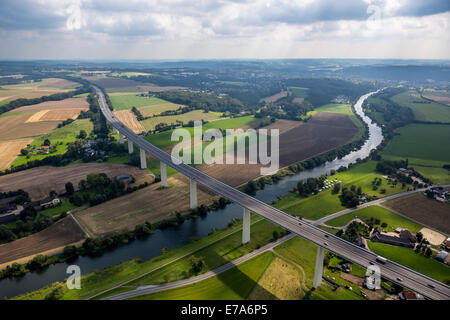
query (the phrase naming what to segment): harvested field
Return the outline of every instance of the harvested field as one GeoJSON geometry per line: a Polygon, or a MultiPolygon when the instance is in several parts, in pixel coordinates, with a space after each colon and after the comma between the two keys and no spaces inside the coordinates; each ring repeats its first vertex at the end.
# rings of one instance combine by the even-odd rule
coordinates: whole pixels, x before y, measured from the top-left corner
{"type": "Polygon", "coordinates": [[[0,141],[0,170],[7,169],[14,160],[20,153],[20,150],[25,147],[34,140],[29,138],[27,139],[22,139],[6,141],[0,141]]]}
{"type": "Polygon", "coordinates": [[[433,245],[439,245],[445,241],[446,239],[447,238],[443,235],[437,232],[427,228],[422,228],[420,231],[427,240],[433,245]]]}
{"type": "Polygon", "coordinates": [[[122,111],[117,111],[113,112],[116,117],[135,133],[138,134],[144,131],[144,129],[140,122],[137,120],[135,114],[130,110],[120,110],[122,111]]]}
{"type": "Polygon", "coordinates": [[[89,107],[89,105],[86,98],[69,98],[64,100],[54,101],[47,101],[42,103],[26,106],[20,107],[9,112],[13,112],[32,111],[40,110],[44,110],[65,109],[74,109],[87,110],[89,107]]]}
{"type": "Polygon", "coordinates": [[[179,90],[186,89],[186,87],[172,86],[139,86],[143,91],[156,92],[170,91],[175,90],[179,90]]]}
{"type": "Polygon", "coordinates": [[[57,121],[43,121],[30,123],[26,123],[26,122],[30,116],[28,113],[20,114],[12,116],[4,117],[0,117],[0,139],[3,140],[18,139],[27,137],[31,137],[47,133],[57,127],[58,123],[57,121]]]}
{"type": "Polygon", "coordinates": [[[303,122],[290,120],[281,119],[269,125],[262,128],[262,129],[266,129],[269,130],[267,134],[271,135],[271,129],[278,129],[280,135],[290,130],[303,124],[303,122]]]}
{"type": "Polygon", "coordinates": [[[281,300],[300,300],[304,295],[304,291],[302,290],[301,279],[301,273],[296,267],[277,257],[276,256],[269,266],[263,274],[255,287],[249,296],[247,300],[270,300],[274,299],[281,300]]]}
{"type": "Polygon", "coordinates": [[[69,119],[75,120],[79,115],[82,110],[89,110],[86,108],[63,108],[65,109],[51,110],[42,110],[30,116],[26,123],[32,122],[47,121],[59,121],[69,119]]]}
{"type": "Polygon", "coordinates": [[[8,100],[10,101],[15,100],[21,98],[28,99],[39,98],[45,96],[53,95],[54,94],[69,91],[71,90],[42,90],[36,91],[18,90],[14,90],[14,92],[10,92],[8,93],[4,92],[2,96],[0,96],[0,101],[8,100]]]}
{"type": "MultiPolygon", "coordinates": [[[[284,167],[319,154],[333,149],[344,144],[351,139],[358,133],[358,129],[347,115],[317,112],[310,121],[307,122],[281,134],[279,139],[280,167],[284,167]]],[[[260,171],[261,165],[257,164],[253,165],[247,164],[230,164],[224,165],[216,164],[210,165],[204,164],[198,167],[200,170],[232,186],[237,186],[247,182],[260,176],[260,171]]]]}
{"type": "MultiPolygon", "coordinates": [[[[177,212],[185,212],[189,210],[189,185],[175,178],[168,178],[169,188],[160,188],[160,182],[127,195],[109,201],[76,213],[75,215],[77,219],[89,233],[98,236],[110,232],[125,229],[133,229],[137,224],[141,224],[147,221],[153,223],[163,219],[175,217],[177,212]]],[[[203,192],[199,187],[198,194],[198,205],[205,204],[211,202],[212,196],[203,192]]]]}
{"type": "Polygon", "coordinates": [[[282,98],[286,97],[288,93],[288,91],[282,91],[276,94],[262,99],[262,101],[266,102],[267,103],[275,102],[281,99],[282,98]]]}
{"type": "Polygon", "coordinates": [[[445,104],[450,106],[450,93],[448,92],[431,92],[433,93],[429,93],[423,94],[423,96],[424,98],[432,100],[440,103],[445,104]]]}
{"type": "Polygon", "coordinates": [[[2,264],[19,259],[37,254],[46,251],[68,245],[84,239],[85,235],[78,225],[73,219],[72,217],[66,217],[40,232],[31,235],[6,244],[0,245],[0,264],[2,264]]]}
{"type": "Polygon", "coordinates": [[[396,211],[405,216],[409,217],[414,220],[450,235],[450,206],[447,204],[439,202],[433,199],[430,199],[423,195],[415,193],[415,194],[391,200],[383,203],[383,205],[396,211]]]}
{"type": "Polygon", "coordinates": [[[299,97],[293,99],[294,104],[295,103],[302,103],[304,100],[304,98],[297,98],[299,97]]]}
{"type": "Polygon", "coordinates": [[[106,89],[109,88],[122,88],[133,87],[137,87],[145,85],[145,83],[139,82],[132,80],[115,78],[111,77],[100,77],[96,76],[98,77],[84,77],[95,84],[100,86],[106,89]]]}
{"type": "Polygon", "coordinates": [[[72,182],[74,186],[77,186],[80,180],[85,179],[89,173],[104,173],[111,177],[123,174],[130,174],[138,180],[143,176],[149,173],[136,167],[120,164],[96,163],[85,163],[81,164],[75,164],[62,167],[54,167],[46,166],[38,167],[6,175],[0,177],[0,192],[21,189],[27,191],[34,200],[45,198],[52,189],[59,193],[64,192],[65,188],[65,183],[72,182]]]}

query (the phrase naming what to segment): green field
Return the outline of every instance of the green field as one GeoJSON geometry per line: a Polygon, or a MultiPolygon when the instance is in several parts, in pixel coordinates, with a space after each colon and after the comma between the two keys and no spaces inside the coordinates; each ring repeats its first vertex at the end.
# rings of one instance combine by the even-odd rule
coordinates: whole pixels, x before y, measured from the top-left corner
{"type": "Polygon", "coordinates": [[[166,116],[154,117],[141,121],[141,123],[147,131],[150,130],[154,130],[156,125],[161,123],[172,124],[176,124],[177,120],[182,122],[187,123],[192,120],[192,121],[201,120],[210,121],[219,119],[221,114],[214,112],[208,112],[206,113],[202,110],[195,110],[189,112],[177,115],[170,116],[166,116]]]}
{"type": "Polygon", "coordinates": [[[260,255],[218,275],[193,284],[175,289],[137,297],[130,300],[221,300],[242,300],[247,298],[257,284],[259,279],[274,258],[273,253],[269,251],[260,255]]]}
{"type": "Polygon", "coordinates": [[[13,162],[12,166],[18,166],[26,163],[33,160],[40,160],[48,156],[53,155],[64,154],[67,150],[67,143],[75,141],[77,136],[81,130],[85,130],[87,132],[88,136],[93,129],[92,122],[88,119],[80,119],[60,128],[56,128],[50,132],[35,139],[31,144],[31,146],[35,146],[37,150],[41,146],[42,146],[45,139],[49,139],[52,145],[56,145],[56,152],[49,154],[39,154],[31,155],[29,159],[25,156],[20,156],[13,162]],[[57,144],[61,142],[63,144],[57,144]]]}
{"type": "Polygon", "coordinates": [[[403,159],[408,158],[410,166],[414,167],[416,170],[436,183],[449,183],[450,179],[449,172],[441,167],[450,163],[450,140],[444,137],[450,137],[450,126],[446,125],[429,124],[411,124],[396,130],[397,135],[393,138],[382,152],[382,156],[387,159],[403,159]]]}
{"type": "Polygon", "coordinates": [[[408,267],[442,282],[450,282],[450,268],[447,266],[431,258],[428,258],[420,254],[409,248],[399,247],[376,242],[368,241],[368,244],[371,250],[380,255],[408,267]]]}
{"type": "Polygon", "coordinates": [[[135,94],[125,94],[123,95],[109,95],[110,99],[115,111],[131,109],[133,106],[137,108],[159,104],[167,103],[167,101],[154,97],[142,97],[135,94]]]}
{"type": "Polygon", "coordinates": [[[167,102],[168,103],[157,104],[149,106],[141,107],[137,108],[144,117],[149,117],[154,115],[158,115],[166,111],[176,110],[183,106],[180,105],[167,102]]]}
{"type": "MultiPolygon", "coordinates": [[[[331,188],[314,195],[304,198],[300,197],[296,194],[291,193],[282,197],[274,206],[294,215],[298,215],[311,220],[316,220],[333,213],[345,209],[341,204],[337,194],[332,194],[331,188]]],[[[387,184],[387,179],[383,178],[381,174],[375,173],[376,162],[372,161],[368,161],[354,166],[350,169],[344,172],[338,173],[330,178],[342,181],[343,186],[349,187],[352,185],[361,186],[363,192],[372,196],[383,197],[401,192],[406,191],[406,186],[403,190],[400,183],[393,187],[387,184]],[[372,190],[372,182],[375,177],[382,179],[382,183],[376,191],[372,190]],[[384,187],[387,193],[381,195],[380,191],[384,187]]]]}
{"type": "Polygon", "coordinates": [[[332,226],[340,227],[345,225],[353,219],[357,217],[367,223],[370,218],[378,219],[380,220],[380,224],[384,222],[388,225],[386,228],[381,228],[385,230],[383,231],[391,232],[398,227],[405,228],[409,230],[413,233],[417,233],[422,227],[421,225],[403,217],[392,212],[382,207],[378,206],[370,206],[341,216],[333,219],[326,222],[327,225],[332,226]]]}
{"type": "Polygon", "coordinates": [[[435,102],[431,102],[422,98],[417,92],[413,91],[409,91],[398,94],[392,97],[391,100],[403,106],[408,107],[413,111],[415,119],[420,121],[429,122],[437,122],[450,123],[450,107],[435,102]]]}
{"type": "MultiPolygon", "coordinates": [[[[250,124],[255,122],[260,121],[252,116],[246,116],[242,117],[218,120],[202,125],[203,132],[209,129],[232,129],[246,126],[250,124]]],[[[151,135],[145,136],[145,139],[156,146],[160,148],[164,148],[178,143],[178,141],[171,141],[171,136],[174,130],[174,129],[151,135]]],[[[193,136],[194,128],[190,127],[185,127],[184,129],[188,130],[193,136]]],[[[156,118],[162,118],[161,116],[156,118]]]]}
{"type": "Polygon", "coordinates": [[[352,115],[353,113],[350,104],[327,104],[315,109],[314,111],[319,112],[323,112],[334,113],[352,115]]]}
{"type": "Polygon", "coordinates": [[[289,87],[289,89],[296,98],[306,98],[308,94],[308,90],[307,88],[293,87],[289,87]]]}

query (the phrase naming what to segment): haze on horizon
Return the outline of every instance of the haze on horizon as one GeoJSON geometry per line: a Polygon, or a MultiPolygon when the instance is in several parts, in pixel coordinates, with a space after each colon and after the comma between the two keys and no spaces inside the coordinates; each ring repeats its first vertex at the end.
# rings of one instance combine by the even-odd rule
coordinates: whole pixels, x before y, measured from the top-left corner
{"type": "Polygon", "coordinates": [[[332,0],[274,1],[270,0],[214,1],[178,0],[165,1],[155,0],[130,0],[126,1],[110,0],[42,0],[37,2],[29,0],[1,0],[0,5],[0,59],[259,59],[282,58],[362,58],[415,59],[450,59],[450,0],[352,0],[338,1],[332,0]]]}

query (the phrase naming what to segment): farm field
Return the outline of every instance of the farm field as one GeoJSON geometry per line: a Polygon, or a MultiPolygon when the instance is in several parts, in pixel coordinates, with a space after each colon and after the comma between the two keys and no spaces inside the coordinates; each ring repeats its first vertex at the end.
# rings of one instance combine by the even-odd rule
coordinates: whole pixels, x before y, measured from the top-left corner
{"type": "Polygon", "coordinates": [[[111,177],[123,174],[129,174],[138,179],[147,173],[136,167],[120,164],[98,163],[84,163],[82,164],[75,164],[62,167],[54,167],[46,166],[38,167],[5,175],[0,177],[0,192],[21,189],[26,190],[35,201],[47,197],[50,191],[54,190],[59,193],[65,192],[65,183],[72,182],[74,186],[77,186],[80,180],[85,179],[89,173],[104,173],[111,177]]]}
{"type": "Polygon", "coordinates": [[[449,205],[444,203],[441,203],[433,199],[430,199],[421,194],[414,194],[388,201],[383,203],[383,206],[385,206],[392,210],[426,225],[450,235],[449,205]]]}
{"type": "Polygon", "coordinates": [[[6,244],[0,245],[0,265],[13,261],[29,257],[49,250],[53,250],[57,249],[62,250],[64,246],[78,242],[84,239],[85,235],[74,220],[70,217],[66,217],[47,228],[39,232],[6,244]]]}
{"type": "Polygon", "coordinates": [[[437,103],[428,101],[422,98],[419,93],[412,91],[401,93],[392,97],[391,100],[403,106],[408,107],[413,111],[415,119],[420,121],[429,122],[435,122],[450,123],[450,110],[447,106],[437,103]]]}
{"type": "Polygon", "coordinates": [[[206,113],[202,110],[196,110],[178,115],[170,116],[153,117],[140,122],[147,131],[154,130],[156,125],[160,123],[173,124],[177,123],[177,120],[186,123],[192,120],[193,121],[200,120],[211,121],[216,120],[220,118],[220,114],[214,112],[210,112],[206,113]]]}
{"type": "Polygon", "coordinates": [[[65,109],[53,110],[43,110],[39,111],[28,118],[27,123],[29,122],[50,121],[60,121],[68,119],[72,119],[74,120],[79,116],[80,112],[88,109],[74,108],[63,108],[65,109]]]}
{"type": "Polygon", "coordinates": [[[450,268],[444,264],[415,252],[414,250],[408,248],[393,246],[377,242],[367,241],[370,249],[377,254],[415,270],[437,280],[445,283],[450,281],[450,268]]]}
{"type": "Polygon", "coordinates": [[[306,98],[308,94],[308,88],[294,87],[289,87],[288,89],[290,90],[295,97],[300,98],[306,98]]]}
{"type": "Polygon", "coordinates": [[[50,155],[64,154],[67,150],[67,143],[71,142],[76,141],[77,137],[79,134],[80,130],[85,130],[88,135],[90,134],[93,129],[92,122],[88,119],[80,119],[60,128],[56,128],[50,132],[42,135],[36,138],[31,144],[31,150],[38,150],[43,144],[46,139],[50,140],[52,146],[56,146],[55,152],[47,154],[31,153],[29,158],[26,156],[20,155],[12,164],[12,166],[18,166],[34,160],[40,160],[50,155]]]}
{"type": "MultiPolygon", "coordinates": [[[[316,220],[335,212],[345,209],[341,204],[339,197],[338,199],[339,194],[333,194],[330,188],[315,195],[311,195],[305,198],[299,196],[291,193],[281,198],[274,206],[291,214],[298,215],[311,220],[316,220]]],[[[383,197],[406,191],[399,183],[394,187],[387,184],[387,180],[383,178],[381,174],[375,173],[376,162],[372,161],[368,161],[354,166],[350,169],[332,176],[331,179],[336,179],[342,181],[343,185],[350,187],[350,185],[361,186],[363,192],[372,196],[383,197]],[[375,177],[380,178],[383,182],[376,191],[372,190],[372,182],[375,177]],[[380,191],[382,188],[386,188],[386,193],[381,195],[380,191]]]]}
{"type": "Polygon", "coordinates": [[[107,77],[103,75],[97,75],[95,76],[83,76],[84,79],[89,81],[105,89],[109,93],[111,89],[113,92],[118,90],[121,91],[125,91],[134,90],[131,92],[141,92],[145,91],[138,87],[145,85],[145,83],[132,80],[128,79],[115,78],[111,77],[107,77]]]}
{"type": "Polygon", "coordinates": [[[332,113],[343,114],[352,115],[353,113],[351,109],[351,105],[349,104],[327,104],[315,109],[315,110],[311,112],[325,112],[332,113]]]}
{"type": "Polygon", "coordinates": [[[425,91],[422,95],[424,98],[432,100],[442,104],[446,104],[446,105],[450,106],[450,94],[449,92],[439,91],[425,91]]]}
{"type": "Polygon", "coordinates": [[[135,133],[138,134],[144,131],[144,129],[141,124],[136,118],[135,114],[130,110],[120,110],[122,111],[117,111],[113,112],[114,115],[129,128],[135,133]]]}
{"type": "Polygon", "coordinates": [[[288,93],[288,91],[282,91],[278,93],[268,97],[261,99],[263,101],[267,103],[270,103],[275,102],[283,98],[287,97],[288,93]]]}
{"type": "Polygon", "coordinates": [[[86,98],[80,97],[82,98],[70,98],[62,100],[52,101],[48,101],[37,104],[25,106],[9,111],[12,113],[20,113],[24,111],[30,111],[53,110],[63,110],[68,108],[70,109],[74,109],[87,110],[89,107],[89,105],[86,98]]]}
{"type": "MultiPolygon", "coordinates": [[[[148,221],[152,223],[168,218],[174,218],[177,212],[187,212],[189,209],[189,185],[173,177],[168,179],[169,187],[160,189],[160,183],[154,184],[148,187],[127,195],[109,201],[76,213],[77,220],[92,234],[98,236],[110,232],[128,228],[133,229],[135,225],[148,221]]],[[[198,192],[198,205],[206,204],[213,200],[213,196],[204,192],[199,187],[198,192]]]]}
{"type": "Polygon", "coordinates": [[[118,95],[110,95],[110,99],[115,111],[131,109],[133,106],[137,108],[167,103],[167,101],[154,97],[142,97],[135,94],[123,94],[118,95]]]}
{"type": "Polygon", "coordinates": [[[301,300],[304,296],[304,292],[302,289],[302,278],[301,271],[294,265],[276,256],[275,257],[260,278],[257,284],[251,292],[247,299],[250,300],[301,300]]]}
{"type": "Polygon", "coordinates": [[[326,225],[331,226],[339,227],[344,226],[348,223],[355,218],[358,218],[367,223],[368,223],[370,218],[379,219],[380,223],[379,227],[383,222],[387,223],[387,227],[381,229],[386,232],[390,232],[394,231],[398,227],[405,228],[415,234],[422,229],[421,225],[403,217],[392,212],[382,207],[374,205],[374,206],[367,207],[341,216],[333,219],[326,222],[326,225]]]}
{"type": "Polygon", "coordinates": [[[156,104],[149,106],[139,107],[138,109],[144,117],[155,116],[153,115],[158,115],[165,111],[169,111],[176,110],[184,106],[176,104],[174,104],[169,102],[165,102],[167,103],[156,104]]]}
{"type": "Polygon", "coordinates": [[[181,300],[185,299],[200,300],[241,300],[246,299],[255,287],[259,279],[271,262],[274,256],[272,252],[267,252],[260,255],[218,275],[199,282],[194,284],[175,289],[142,296],[130,300],[181,300]]]}
{"type": "Polygon", "coordinates": [[[13,112],[9,112],[4,114],[4,116],[0,117],[0,140],[13,140],[17,139],[33,137],[41,135],[49,132],[58,126],[58,121],[52,121],[26,122],[30,117],[30,113],[13,112]]]}
{"type": "Polygon", "coordinates": [[[409,164],[426,177],[431,178],[434,183],[450,183],[450,178],[449,171],[442,168],[443,164],[450,164],[450,140],[441,138],[450,136],[450,128],[448,125],[426,124],[411,124],[396,130],[397,135],[393,138],[382,152],[383,157],[389,159],[403,159],[408,158],[409,164]],[[426,174],[432,174],[433,178],[426,174]]]}
{"type": "Polygon", "coordinates": [[[20,150],[24,148],[34,140],[31,138],[26,138],[22,139],[13,140],[5,141],[0,141],[0,170],[7,169],[14,160],[20,154],[20,150]]]}
{"type": "Polygon", "coordinates": [[[0,101],[10,101],[15,100],[20,98],[24,98],[28,99],[51,95],[57,93],[65,92],[70,91],[81,85],[75,82],[69,81],[64,79],[52,78],[46,78],[41,81],[35,82],[29,82],[18,84],[12,85],[8,85],[0,86],[0,101]]]}

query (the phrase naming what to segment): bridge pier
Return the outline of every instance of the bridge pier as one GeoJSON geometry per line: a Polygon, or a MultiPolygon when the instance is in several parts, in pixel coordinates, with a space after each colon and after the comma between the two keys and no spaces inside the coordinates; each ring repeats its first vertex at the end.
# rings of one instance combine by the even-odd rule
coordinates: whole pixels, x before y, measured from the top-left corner
{"type": "Polygon", "coordinates": [[[124,142],[124,137],[119,131],[119,140],[120,144],[123,144],[124,142]]]}
{"type": "Polygon", "coordinates": [[[165,163],[161,161],[160,160],[160,164],[161,186],[164,187],[168,187],[167,176],[167,167],[165,163]]]}
{"type": "Polygon", "coordinates": [[[195,180],[191,179],[190,180],[190,207],[191,209],[195,209],[197,206],[197,184],[195,180]]]}
{"type": "Polygon", "coordinates": [[[147,169],[147,164],[145,151],[141,148],[140,151],[140,155],[141,169],[147,169]]]}
{"type": "Polygon", "coordinates": [[[243,208],[243,221],[242,240],[242,244],[245,244],[249,242],[250,240],[250,212],[247,208],[243,208]]]}
{"type": "Polygon", "coordinates": [[[321,283],[322,282],[323,266],[324,252],[324,248],[320,246],[318,246],[316,259],[314,277],[313,284],[313,288],[317,288],[321,283]]]}
{"type": "Polygon", "coordinates": [[[128,139],[128,148],[129,154],[132,154],[134,152],[133,143],[132,141],[128,139]]]}

